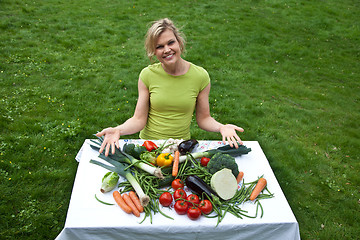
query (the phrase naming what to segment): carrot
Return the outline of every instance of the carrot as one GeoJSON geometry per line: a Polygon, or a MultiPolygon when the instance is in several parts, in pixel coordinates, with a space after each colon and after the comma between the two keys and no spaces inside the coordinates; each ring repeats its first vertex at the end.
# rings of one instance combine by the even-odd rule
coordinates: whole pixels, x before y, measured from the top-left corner
{"type": "Polygon", "coordinates": [[[255,200],[255,199],[265,187],[267,184],[267,183],[266,179],[262,178],[260,178],[257,183],[250,196],[250,200],[252,201],[255,200]]]}
{"type": "Polygon", "coordinates": [[[175,154],[173,164],[172,172],[172,176],[175,176],[173,177],[177,176],[178,172],[179,162],[180,153],[179,151],[175,151],[175,154]]]}
{"type": "Polygon", "coordinates": [[[141,214],[144,210],[143,206],[142,206],[140,201],[138,197],[134,191],[130,191],[129,194],[129,195],[131,199],[134,203],[136,207],[139,211],[141,214]]]}
{"type": "Polygon", "coordinates": [[[240,171],[236,179],[238,184],[240,183],[243,178],[244,174],[244,172],[240,171]]]}
{"type": "Polygon", "coordinates": [[[140,213],[136,206],[135,206],[134,202],[133,202],[128,194],[124,193],[122,196],[127,205],[131,208],[132,212],[136,217],[140,217],[140,213]]]}
{"type": "Polygon", "coordinates": [[[121,196],[121,195],[118,191],[114,191],[113,194],[113,196],[115,201],[121,209],[125,212],[129,214],[133,212],[132,211],[130,207],[129,207],[121,196]]]}

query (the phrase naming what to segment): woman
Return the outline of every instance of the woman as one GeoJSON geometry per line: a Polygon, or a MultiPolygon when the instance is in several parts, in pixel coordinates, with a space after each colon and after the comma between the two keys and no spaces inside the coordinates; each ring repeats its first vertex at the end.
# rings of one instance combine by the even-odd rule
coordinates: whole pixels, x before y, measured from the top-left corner
{"type": "Polygon", "coordinates": [[[133,134],[140,131],[140,138],[145,139],[166,139],[170,138],[179,139],[190,139],[190,125],[193,112],[196,111],[196,121],[201,129],[208,131],[221,133],[223,143],[228,142],[232,147],[242,143],[236,131],[243,132],[243,128],[230,124],[221,124],[211,117],[209,105],[210,79],[208,73],[204,69],[185,60],[181,56],[185,49],[185,41],[171,20],[166,18],[154,22],[147,32],[145,46],[150,61],[155,56],[159,62],[151,65],[143,69],[140,74],[138,81],[138,99],[134,115],[122,124],[113,128],[107,128],[96,134],[99,137],[104,136],[104,140],[100,150],[100,154],[105,148],[105,155],[107,156],[111,147],[113,154],[115,150],[114,146],[119,147],[119,142],[120,136],[133,134]]]}

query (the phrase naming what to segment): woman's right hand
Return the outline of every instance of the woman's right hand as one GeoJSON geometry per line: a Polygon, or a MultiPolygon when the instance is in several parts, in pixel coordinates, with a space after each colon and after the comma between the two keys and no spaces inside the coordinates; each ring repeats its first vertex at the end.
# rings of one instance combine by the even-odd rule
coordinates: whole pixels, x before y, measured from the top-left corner
{"type": "Polygon", "coordinates": [[[97,133],[96,136],[99,137],[104,136],[104,140],[99,150],[99,153],[102,153],[105,148],[105,156],[108,156],[111,147],[111,153],[114,154],[115,154],[115,147],[117,148],[121,147],[119,145],[120,133],[120,129],[111,127],[109,128],[103,129],[102,131],[97,133]]]}

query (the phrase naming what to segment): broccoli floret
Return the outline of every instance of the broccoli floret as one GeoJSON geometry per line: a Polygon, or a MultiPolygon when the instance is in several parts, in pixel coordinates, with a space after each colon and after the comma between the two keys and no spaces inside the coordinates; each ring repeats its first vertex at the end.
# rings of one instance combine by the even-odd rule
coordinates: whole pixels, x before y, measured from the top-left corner
{"type": "Polygon", "coordinates": [[[219,152],[212,156],[207,166],[209,172],[212,174],[216,173],[216,172],[225,168],[227,168],[231,170],[235,177],[237,177],[239,173],[238,166],[236,162],[234,157],[233,157],[228,154],[221,153],[219,152]]]}

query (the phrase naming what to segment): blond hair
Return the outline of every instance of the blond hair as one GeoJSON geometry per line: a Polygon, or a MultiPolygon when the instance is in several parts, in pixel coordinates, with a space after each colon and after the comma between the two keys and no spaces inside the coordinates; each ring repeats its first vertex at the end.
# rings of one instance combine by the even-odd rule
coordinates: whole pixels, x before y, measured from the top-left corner
{"type": "Polygon", "coordinates": [[[176,28],[174,24],[170,19],[166,18],[155,21],[152,24],[148,30],[145,39],[145,47],[147,55],[152,62],[155,53],[157,41],[159,37],[164,31],[168,29],[172,31],[174,34],[179,44],[181,53],[185,53],[185,38],[183,34],[176,28]]]}

